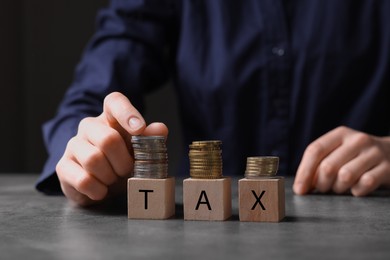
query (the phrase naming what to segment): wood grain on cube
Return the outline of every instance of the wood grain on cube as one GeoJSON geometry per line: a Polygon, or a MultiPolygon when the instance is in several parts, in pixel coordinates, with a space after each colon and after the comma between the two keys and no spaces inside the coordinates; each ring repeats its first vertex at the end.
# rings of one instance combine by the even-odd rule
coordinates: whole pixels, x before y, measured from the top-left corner
{"type": "Polygon", "coordinates": [[[239,215],[240,221],[267,222],[280,222],[285,216],[285,192],[284,177],[278,177],[275,178],[243,179],[239,180],[239,215]]]}
{"type": "Polygon", "coordinates": [[[231,215],[231,178],[227,177],[217,179],[198,179],[188,178],[183,181],[183,195],[184,217],[185,220],[201,220],[222,221],[228,219],[231,215]]]}
{"type": "Polygon", "coordinates": [[[175,177],[170,177],[163,179],[137,178],[128,178],[128,218],[135,219],[166,219],[172,217],[175,213],[175,177]]]}

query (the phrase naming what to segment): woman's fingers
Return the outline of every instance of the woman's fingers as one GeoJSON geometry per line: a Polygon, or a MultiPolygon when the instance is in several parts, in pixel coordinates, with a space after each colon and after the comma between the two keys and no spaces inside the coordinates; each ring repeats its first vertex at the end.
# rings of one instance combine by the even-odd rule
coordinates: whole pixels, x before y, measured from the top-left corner
{"type": "MultiPolygon", "coordinates": [[[[131,173],[133,165],[133,160],[130,154],[128,145],[117,130],[110,127],[99,121],[94,118],[86,118],[81,121],[79,127],[79,139],[77,140],[83,139],[87,141],[96,148],[98,155],[104,155],[104,157],[96,158],[89,158],[90,161],[95,159],[108,161],[113,170],[116,175],[123,177],[129,176],[131,173]]],[[[96,155],[93,153],[86,155],[87,156],[93,157],[96,155]]]]}
{"type": "MultiPolygon", "coordinates": [[[[58,163],[56,168],[59,179],[62,185],[66,186],[70,186],[74,188],[78,192],[86,196],[92,200],[102,200],[107,194],[107,186],[99,181],[92,175],[87,172],[78,164],[73,160],[65,159],[64,157],[58,163]]],[[[73,194],[67,194],[65,190],[64,191],[65,195],[74,195],[69,198],[76,201],[76,196],[80,196],[73,194]]]]}
{"type": "Polygon", "coordinates": [[[331,131],[310,144],[305,152],[301,163],[299,167],[294,185],[294,191],[298,194],[307,194],[312,187],[321,192],[333,191],[337,193],[343,193],[350,190],[354,196],[363,196],[368,194],[382,185],[386,185],[390,186],[390,139],[386,137],[382,138],[376,137],[345,127],[340,127],[331,131]]]}

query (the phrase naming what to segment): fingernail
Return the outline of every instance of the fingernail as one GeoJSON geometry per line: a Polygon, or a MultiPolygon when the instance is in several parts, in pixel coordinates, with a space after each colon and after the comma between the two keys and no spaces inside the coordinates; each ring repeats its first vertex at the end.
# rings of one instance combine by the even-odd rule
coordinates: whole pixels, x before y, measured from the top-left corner
{"type": "Polygon", "coordinates": [[[130,117],[129,124],[132,129],[133,130],[137,130],[142,127],[142,123],[140,119],[136,117],[132,117],[131,119],[130,117]]]}

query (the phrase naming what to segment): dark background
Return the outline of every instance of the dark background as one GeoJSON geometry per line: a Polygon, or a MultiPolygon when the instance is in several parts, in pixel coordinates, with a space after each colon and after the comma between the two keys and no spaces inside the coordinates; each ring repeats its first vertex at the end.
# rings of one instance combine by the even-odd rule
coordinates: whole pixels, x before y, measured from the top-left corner
{"type": "MultiPolygon", "coordinates": [[[[81,56],[84,47],[94,31],[96,14],[99,9],[107,5],[109,0],[0,0],[0,85],[1,89],[0,112],[0,173],[19,172],[29,172],[36,173],[41,171],[47,155],[44,146],[41,131],[42,124],[54,116],[57,107],[66,89],[72,81],[74,69],[81,56]]],[[[147,97],[146,101],[148,110],[145,115],[147,122],[156,121],[161,121],[167,124],[170,130],[168,147],[171,173],[175,169],[180,152],[181,138],[180,128],[177,119],[175,94],[168,85],[147,97]],[[156,112],[160,106],[169,107],[168,112],[164,114],[156,112]]]]}

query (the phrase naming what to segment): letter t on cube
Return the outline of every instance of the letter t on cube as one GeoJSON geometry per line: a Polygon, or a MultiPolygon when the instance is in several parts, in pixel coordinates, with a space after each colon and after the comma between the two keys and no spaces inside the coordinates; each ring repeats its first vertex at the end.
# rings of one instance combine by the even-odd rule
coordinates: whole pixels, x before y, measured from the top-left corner
{"type": "Polygon", "coordinates": [[[170,177],[163,179],[139,178],[128,178],[128,219],[166,219],[172,217],[175,213],[175,177],[170,177]]]}

